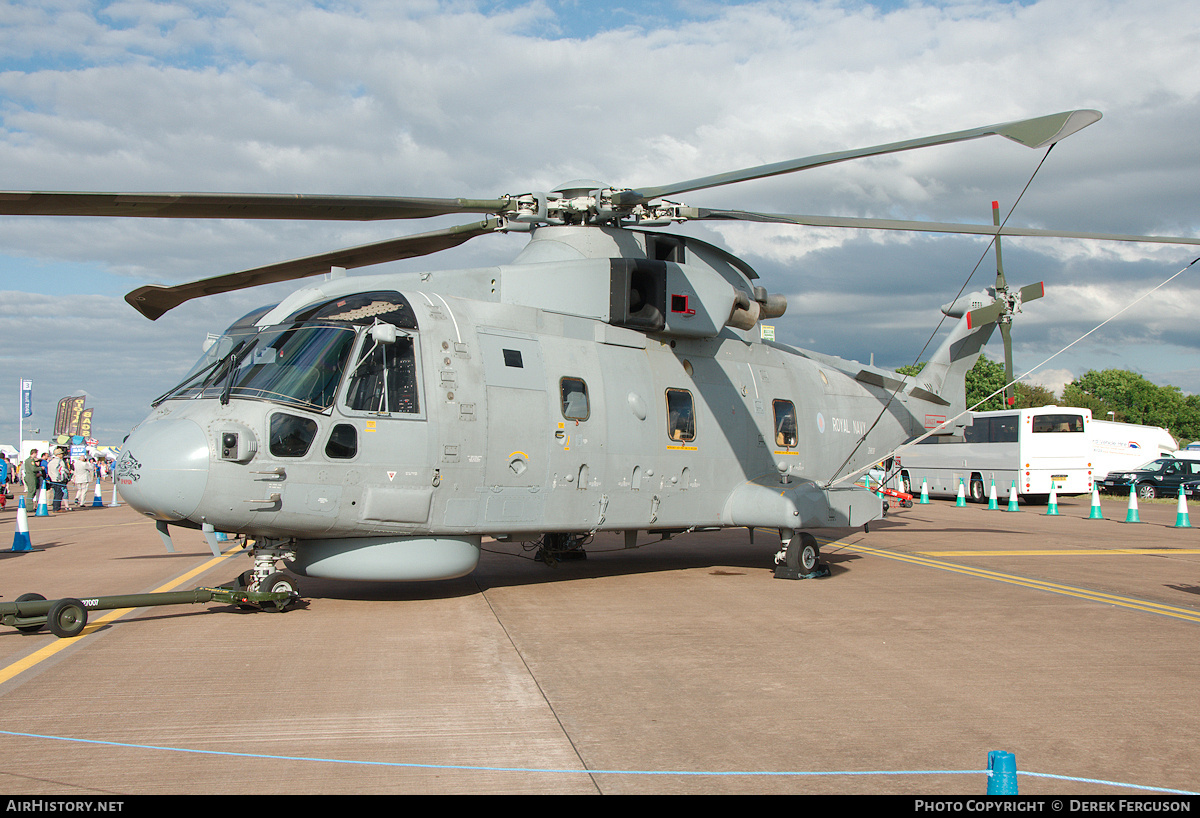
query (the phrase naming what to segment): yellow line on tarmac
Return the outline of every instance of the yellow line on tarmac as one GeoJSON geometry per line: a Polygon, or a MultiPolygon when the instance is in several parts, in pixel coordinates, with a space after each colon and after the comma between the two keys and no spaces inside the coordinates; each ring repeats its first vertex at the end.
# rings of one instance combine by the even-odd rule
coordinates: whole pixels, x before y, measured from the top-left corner
{"type": "Polygon", "coordinates": [[[927,551],[915,552],[930,557],[1012,556],[1075,556],[1080,555],[1097,556],[1120,555],[1200,555],[1200,549],[1162,548],[1147,548],[1141,549],[1125,548],[1113,549],[1075,549],[1053,550],[993,550],[927,551]]]}
{"type": "MultiPolygon", "coordinates": [[[[1,685],[74,644],[79,639],[95,631],[105,624],[121,617],[136,609],[132,608],[123,608],[109,611],[97,619],[91,620],[79,636],[72,638],[60,638],[18,661],[0,670],[0,685],[1,685]]],[[[243,545],[238,545],[220,556],[215,557],[186,573],[153,590],[152,593],[166,592],[174,589],[185,582],[243,550],[243,545]]]]}
{"type": "Polygon", "coordinates": [[[838,541],[827,544],[842,549],[962,574],[1067,596],[1180,619],[1200,623],[1200,612],[1190,609],[1114,595],[1072,586],[1048,582],[945,562],[914,554],[904,554],[838,541]]]}

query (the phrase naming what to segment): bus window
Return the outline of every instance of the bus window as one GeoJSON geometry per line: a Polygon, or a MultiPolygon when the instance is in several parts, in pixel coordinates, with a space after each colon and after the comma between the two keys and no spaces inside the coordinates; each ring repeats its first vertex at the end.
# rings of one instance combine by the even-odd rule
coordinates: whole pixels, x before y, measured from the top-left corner
{"type": "Polygon", "coordinates": [[[990,418],[991,426],[989,441],[994,443],[1001,442],[1017,442],[1019,430],[1019,416],[1014,414],[990,418]]]}
{"type": "Polygon", "coordinates": [[[583,421],[587,420],[590,414],[586,383],[582,379],[571,377],[563,377],[560,382],[561,410],[564,418],[570,420],[583,421]]]}
{"type": "Polygon", "coordinates": [[[783,400],[773,400],[775,427],[775,441],[777,446],[784,447],[795,447],[797,443],[797,430],[796,415],[794,405],[791,401],[783,400]]]}
{"type": "Polygon", "coordinates": [[[668,435],[672,441],[692,441],[695,437],[695,430],[693,398],[689,391],[678,389],[667,389],[666,394],[668,413],[668,435]]]}
{"type": "Polygon", "coordinates": [[[1033,433],[1054,432],[1084,432],[1084,424],[1082,415],[1063,414],[1035,415],[1032,421],[1032,429],[1033,433]]]}
{"type": "Polygon", "coordinates": [[[977,417],[973,419],[972,424],[964,428],[964,441],[968,443],[984,443],[989,442],[990,436],[990,419],[977,417]]]}

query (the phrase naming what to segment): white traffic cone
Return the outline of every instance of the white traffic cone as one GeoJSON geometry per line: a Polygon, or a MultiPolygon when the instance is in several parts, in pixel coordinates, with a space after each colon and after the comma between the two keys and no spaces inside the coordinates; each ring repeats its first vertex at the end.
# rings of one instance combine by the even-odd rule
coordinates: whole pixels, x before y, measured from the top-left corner
{"type": "Polygon", "coordinates": [[[1127,510],[1126,523],[1140,523],[1138,504],[1137,501],[1136,484],[1131,485],[1127,510]]]}
{"type": "Polygon", "coordinates": [[[1175,527],[1184,528],[1192,527],[1191,526],[1185,497],[1185,493],[1181,487],[1179,492],[1177,506],[1177,517],[1175,527]]]}

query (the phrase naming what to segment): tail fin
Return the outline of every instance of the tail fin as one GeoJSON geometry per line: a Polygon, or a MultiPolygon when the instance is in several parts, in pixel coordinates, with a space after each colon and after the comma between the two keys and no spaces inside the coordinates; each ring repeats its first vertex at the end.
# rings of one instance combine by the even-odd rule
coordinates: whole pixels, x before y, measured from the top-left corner
{"type": "MultiPolygon", "coordinates": [[[[946,404],[947,417],[954,417],[966,409],[966,397],[965,378],[968,371],[973,367],[996,326],[996,318],[982,322],[978,321],[978,313],[967,312],[979,306],[977,302],[990,303],[991,299],[984,293],[968,296],[966,309],[953,309],[957,304],[943,310],[948,314],[961,316],[947,337],[913,381],[908,391],[911,396],[922,398],[934,398],[937,402],[946,404]]],[[[944,430],[949,434],[966,423],[965,418],[944,430]]]]}

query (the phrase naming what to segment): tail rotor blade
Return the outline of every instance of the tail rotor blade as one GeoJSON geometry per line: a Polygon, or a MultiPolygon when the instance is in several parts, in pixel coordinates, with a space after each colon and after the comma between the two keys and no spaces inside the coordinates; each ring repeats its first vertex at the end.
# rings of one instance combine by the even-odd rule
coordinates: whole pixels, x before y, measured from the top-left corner
{"type": "Polygon", "coordinates": [[[1026,303],[1030,301],[1035,300],[1044,296],[1044,282],[1038,282],[1034,284],[1027,285],[1019,290],[1021,302],[1026,303]]]}
{"type": "Polygon", "coordinates": [[[1005,304],[998,300],[989,305],[969,311],[966,315],[968,329],[974,329],[987,324],[996,322],[1005,312],[1005,304]]]}
{"type": "Polygon", "coordinates": [[[1013,406],[1015,402],[1015,386],[1012,382],[1013,378],[1012,348],[1011,339],[1011,320],[1007,319],[1000,322],[999,327],[1003,343],[1005,364],[1005,401],[1008,406],[1013,406]]]}
{"type": "MultiPolygon", "coordinates": [[[[996,258],[996,265],[997,269],[996,286],[997,294],[1007,290],[1003,269],[1001,249],[1001,238],[998,232],[994,239],[996,258]]],[[[1000,226],[999,206],[997,201],[992,201],[993,224],[998,230],[1000,226]]]]}

